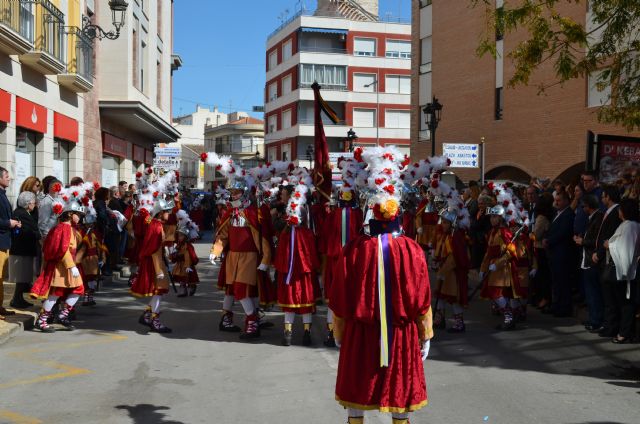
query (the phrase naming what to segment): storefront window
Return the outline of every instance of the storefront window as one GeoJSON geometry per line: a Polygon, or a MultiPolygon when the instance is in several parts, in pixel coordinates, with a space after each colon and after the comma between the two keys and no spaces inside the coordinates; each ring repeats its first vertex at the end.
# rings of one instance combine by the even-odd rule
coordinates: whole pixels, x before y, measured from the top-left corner
{"type": "Polygon", "coordinates": [[[109,188],[113,186],[117,186],[120,180],[119,175],[120,159],[116,157],[108,155],[103,155],[102,160],[102,186],[109,188]]]}
{"type": "Polygon", "coordinates": [[[16,132],[15,170],[13,193],[17,194],[22,183],[27,177],[36,175],[36,159],[35,155],[36,149],[36,145],[38,141],[38,134],[33,132],[18,128],[16,132]]]}
{"type": "Polygon", "coordinates": [[[55,139],[53,144],[54,150],[53,154],[52,175],[53,175],[64,184],[68,184],[70,179],[69,176],[69,155],[71,148],[71,143],[60,139],[55,139]]]}

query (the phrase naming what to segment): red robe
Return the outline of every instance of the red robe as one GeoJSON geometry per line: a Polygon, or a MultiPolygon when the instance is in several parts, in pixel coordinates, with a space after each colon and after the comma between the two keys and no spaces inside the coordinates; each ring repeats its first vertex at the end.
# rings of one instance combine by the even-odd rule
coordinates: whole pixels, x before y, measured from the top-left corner
{"type": "Polygon", "coordinates": [[[163,294],[168,292],[168,289],[157,287],[156,281],[157,271],[154,265],[153,255],[163,248],[163,229],[162,222],[157,219],[152,219],[146,226],[144,238],[140,246],[138,260],[139,266],[138,275],[130,290],[133,295],[142,297],[163,294]]]}
{"type": "MultiPolygon", "coordinates": [[[[323,233],[325,237],[324,251],[323,252],[326,256],[326,263],[323,282],[324,286],[325,299],[328,305],[330,301],[330,294],[335,277],[335,268],[338,263],[340,254],[343,248],[342,241],[342,225],[343,211],[347,208],[336,208],[331,211],[326,219],[323,233]]],[[[347,242],[355,238],[359,235],[363,225],[364,218],[362,210],[357,208],[350,208],[350,217],[348,227],[347,242]]]]}
{"type": "MultiPolygon", "coordinates": [[[[455,263],[455,268],[454,272],[458,291],[458,296],[450,296],[441,292],[434,294],[441,299],[445,300],[450,303],[457,303],[464,307],[468,306],[468,273],[471,266],[465,234],[463,230],[458,229],[453,231],[453,234],[443,234],[439,237],[444,237],[449,238],[451,246],[451,254],[455,263]]],[[[446,261],[447,257],[439,257],[440,252],[436,248],[436,260],[441,264],[446,261]]],[[[442,247],[438,242],[437,246],[442,247]]],[[[444,284],[439,282],[439,285],[444,284]]]]}
{"type": "Polygon", "coordinates": [[[193,246],[190,242],[185,242],[176,244],[176,253],[170,258],[175,264],[172,274],[175,282],[177,283],[192,284],[196,284],[200,282],[196,267],[199,261],[198,257],[193,246]],[[193,272],[186,272],[186,268],[191,268],[193,272]],[[184,257],[188,254],[188,258],[184,257]],[[184,249],[185,253],[182,253],[184,249]]]}
{"type": "Polygon", "coordinates": [[[279,240],[274,259],[274,266],[277,272],[277,279],[278,303],[284,312],[310,313],[314,311],[319,290],[316,273],[320,266],[315,243],[315,238],[312,230],[302,227],[296,227],[294,236],[295,238],[293,264],[288,285],[286,282],[289,271],[291,256],[291,229],[287,228],[280,233],[279,240]]]}
{"type": "Polygon", "coordinates": [[[398,236],[389,243],[390,268],[389,273],[391,292],[389,299],[391,303],[392,340],[389,347],[390,357],[388,367],[380,367],[380,321],[378,297],[378,238],[362,235],[347,244],[340,255],[335,282],[331,295],[331,307],[337,319],[344,322],[336,386],[336,399],[344,406],[366,410],[375,409],[385,412],[407,412],[419,409],[427,403],[426,385],[419,340],[425,333],[420,325],[429,312],[431,299],[428,272],[422,249],[416,242],[405,236],[398,236]]]}
{"type": "Polygon", "coordinates": [[[69,225],[62,225],[58,224],[48,234],[43,245],[43,257],[44,265],[42,271],[34,283],[31,290],[30,295],[32,298],[45,299],[48,297],[50,287],[54,277],[57,263],[60,262],[68,250],[72,234],[72,227],[69,225]]]}
{"type": "Polygon", "coordinates": [[[313,231],[316,237],[316,246],[318,251],[322,253],[326,252],[325,242],[326,244],[326,239],[324,231],[323,231],[328,214],[327,207],[325,203],[316,203],[312,205],[311,204],[310,209],[311,224],[313,231]]]}
{"type": "Polygon", "coordinates": [[[405,235],[411,239],[415,239],[416,234],[415,229],[415,213],[409,212],[410,211],[405,211],[402,216],[402,227],[405,235]]]}
{"type": "Polygon", "coordinates": [[[134,237],[132,240],[130,237],[131,242],[127,248],[125,256],[128,260],[130,264],[135,264],[138,260],[140,247],[145,235],[145,230],[147,226],[145,223],[145,219],[149,216],[141,213],[138,213],[133,215],[131,219],[131,223],[133,230],[134,237]]]}

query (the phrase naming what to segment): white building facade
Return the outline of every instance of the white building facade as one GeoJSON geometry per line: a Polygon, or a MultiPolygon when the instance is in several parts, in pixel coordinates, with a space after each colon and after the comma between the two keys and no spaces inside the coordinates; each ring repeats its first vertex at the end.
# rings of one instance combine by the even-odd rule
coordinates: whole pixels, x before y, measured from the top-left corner
{"type": "MultiPolygon", "coordinates": [[[[358,138],[356,145],[395,145],[409,154],[410,137],[411,69],[411,24],[380,22],[373,15],[357,10],[353,12],[359,20],[346,19],[351,13],[339,10],[325,11],[335,3],[328,1],[316,13],[325,13],[333,16],[311,16],[301,13],[268,37],[266,53],[265,132],[266,156],[268,160],[308,160],[312,152],[314,137],[314,97],[311,85],[316,82],[320,83],[322,96],[336,112],[341,121],[336,125],[324,118],[325,130],[330,152],[345,152],[349,146],[345,141],[349,129],[353,128],[358,138]]],[[[377,2],[367,2],[367,9],[377,12],[377,2]]],[[[335,2],[339,6],[347,6],[354,2],[335,2]]]]}

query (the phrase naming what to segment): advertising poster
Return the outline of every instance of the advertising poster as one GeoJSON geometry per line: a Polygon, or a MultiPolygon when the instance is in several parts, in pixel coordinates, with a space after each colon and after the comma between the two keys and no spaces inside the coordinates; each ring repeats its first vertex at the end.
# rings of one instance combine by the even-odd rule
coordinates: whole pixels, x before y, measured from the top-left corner
{"type": "Polygon", "coordinates": [[[17,195],[19,192],[20,187],[24,180],[31,175],[31,155],[27,153],[15,152],[15,172],[13,184],[13,193],[17,195]]]}
{"type": "Polygon", "coordinates": [[[634,164],[640,163],[640,143],[632,141],[609,140],[603,137],[598,139],[599,147],[598,157],[599,159],[598,165],[600,181],[604,183],[613,183],[621,176],[623,172],[634,164]]]}
{"type": "Polygon", "coordinates": [[[102,186],[105,187],[109,188],[113,186],[117,186],[118,184],[118,171],[116,170],[111,170],[102,168],[102,186]]]}

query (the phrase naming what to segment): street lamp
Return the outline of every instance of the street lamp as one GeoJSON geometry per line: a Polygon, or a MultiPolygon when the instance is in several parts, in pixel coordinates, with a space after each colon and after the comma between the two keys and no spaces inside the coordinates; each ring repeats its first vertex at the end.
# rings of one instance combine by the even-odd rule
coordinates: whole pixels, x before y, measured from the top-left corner
{"type": "Polygon", "coordinates": [[[376,105],[375,124],[374,122],[376,129],[376,145],[378,146],[380,145],[379,140],[379,92],[378,77],[376,74],[376,78],[372,83],[364,85],[364,87],[368,88],[374,85],[376,86],[376,105]]]}
{"type": "Polygon", "coordinates": [[[354,150],[354,143],[358,138],[355,132],[352,128],[347,132],[347,151],[349,152],[353,152],[354,150]]]}
{"type": "Polygon", "coordinates": [[[82,20],[83,24],[82,29],[83,34],[92,39],[101,39],[106,38],[112,40],[119,38],[121,28],[124,26],[125,22],[126,13],[128,5],[127,1],[123,0],[109,0],[109,4],[112,14],[112,23],[116,30],[107,32],[97,25],[93,24],[88,16],[83,16],[82,20]]]}
{"type": "Polygon", "coordinates": [[[427,104],[423,109],[423,112],[425,116],[425,122],[430,132],[430,135],[432,147],[431,155],[435,157],[435,134],[436,130],[441,119],[441,116],[443,105],[439,103],[438,99],[434,96],[432,102],[427,104]]]}

